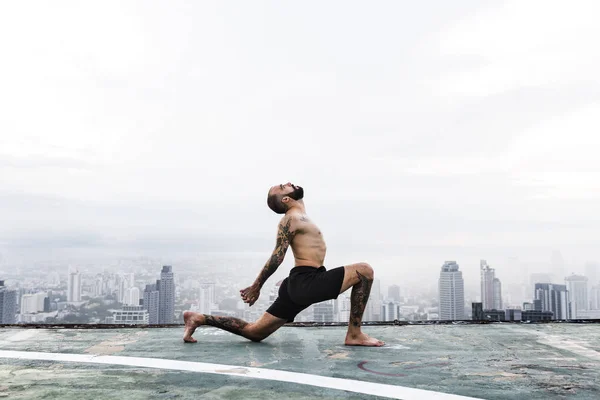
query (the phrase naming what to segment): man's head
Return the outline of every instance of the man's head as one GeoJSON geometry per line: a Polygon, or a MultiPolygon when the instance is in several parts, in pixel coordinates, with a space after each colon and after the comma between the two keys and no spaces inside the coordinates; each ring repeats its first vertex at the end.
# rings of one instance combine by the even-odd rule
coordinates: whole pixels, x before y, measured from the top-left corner
{"type": "Polygon", "coordinates": [[[278,214],[284,214],[294,203],[303,199],[304,193],[303,188],[292,184],[289,182],[285,184],[276,185],[271,187],[268,193],[267,202],[269,208],[278,214]]]}

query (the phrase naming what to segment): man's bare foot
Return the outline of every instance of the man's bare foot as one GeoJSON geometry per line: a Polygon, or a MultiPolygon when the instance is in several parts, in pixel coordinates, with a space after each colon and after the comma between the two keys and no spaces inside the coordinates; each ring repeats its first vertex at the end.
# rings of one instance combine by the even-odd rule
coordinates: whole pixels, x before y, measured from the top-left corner
{"type": "Polygon", "coordinates": [[[183,317],[184,315],[185,328],[183,340],[187,343],[195,343],[198,341],[192,337],[192,336],[198,326],[202,325],[203,321],[203,317],[202,314],[194,313],[195,312],[185,311],[183,317]]]}
{"type": "Polygon", "coordinates": [[[356,334],[358,335],[353,335],[347,334],[345,341],[345,345],[350,346],[363,346],[380,347],[386,343],[374,338],[372,338],[367,335],[363,333],[356,334]]]}

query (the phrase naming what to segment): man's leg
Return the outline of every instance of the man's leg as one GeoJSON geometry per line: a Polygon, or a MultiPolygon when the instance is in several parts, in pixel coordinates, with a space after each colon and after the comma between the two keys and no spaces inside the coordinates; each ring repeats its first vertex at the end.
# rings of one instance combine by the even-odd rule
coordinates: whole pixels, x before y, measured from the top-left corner
{"type": "Polygon", "coordinates": [[[340,294],[352,287],[351,298],[351,307],[349,324],[345,342],[346,345],[374,346],[383,346],[384,342],[370,337],[361,332],[361,328],[363,315],[369,296],[374,277],[374,272],[371,266],[366,263],[359,263],[350,265],[344,267],[344,278],[340,294]]]}
{"type": "Polygon", "coordinates": [[[234,317],[225,317],[215,316],[187,311],[188,312],[184,312],[185,330],[183,340],[190,343],[195,343],[196,341],[192,336],[198,326],[205,325],[213,326],[244,337],[253,341],[259,342],[267,337],[285,324],[287,320],[276,317],[268,313],[264,313],[256,322],[250,323],[234,317]]]}

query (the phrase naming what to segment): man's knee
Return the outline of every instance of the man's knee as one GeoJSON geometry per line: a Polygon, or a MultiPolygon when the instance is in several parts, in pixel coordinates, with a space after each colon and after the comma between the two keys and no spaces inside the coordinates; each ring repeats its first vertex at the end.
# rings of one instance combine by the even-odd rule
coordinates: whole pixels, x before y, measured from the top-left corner
{"type": "Polygon", "coordinates": [[[359,265],[358,272],[366,278],[370,280],[374,280],[374,271],[370,264],[369,264],[365,262],[360,262],[359,265]]]}
{"type": "Polygon", "coordinates": [[[252,323],[251,323],[246,327],[245,332],[245,334],[246,338],[247,338],[254,342],[259,342],[266,338],[268,335],[263,332],[259,329],[257,329],[256,324],[252,323]]]}

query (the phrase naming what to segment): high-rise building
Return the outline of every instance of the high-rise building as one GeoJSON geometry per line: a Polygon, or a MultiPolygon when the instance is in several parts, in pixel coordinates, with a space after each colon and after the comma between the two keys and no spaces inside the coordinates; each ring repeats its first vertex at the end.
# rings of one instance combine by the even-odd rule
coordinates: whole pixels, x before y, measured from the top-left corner
{"type": "Polygon", "coordinates": [[[594,286],[598,284],[600,279],[598,275],[599,270],[599,266],[597,263],[593,262],[588,262],[585,266],[585,275],[588,279],[590,286],[594,286]]]}
{"type": "Polygon", "coordinates": [[[172,266],[162,266],[161,277],[158,287],[159,291],[159,324],[170,324],[174,322],[175,306],[175,292],[174,275],[172,271],[172,266]]]}
{"type": "Polygon", "coordinates": [[[503,309],[502,296],[502,288],[500,280],[498,278],[494,278],[493,283],[493,308],[499,310],[503,309]]]}
{"type": "Polygon", "coordinates": [[[480,263],[481,289],[481,301],[483,305],[483,309],[487,309],[488,310],[493,308],[494,298],[493,287],[494,273],[495,273],[494,269],[490,268],[486,261],[487,260],[481,260],[480,263]]]}
{"type": "Polygon", "coordinates": [[[122,310],[117,310],[113,312],[113,316],[110,322],[118,324],[137,325],[145,324],[149,324],[149,314],[147,310],[142,306],[128,306],[124,305],[122,310]]]}
{"type": "Polygon", "coordinates": [[[44,312],[45,306],[45,300],[48,295],[44,292],[40,292],[33,294],[24,294],[21,298],[21,314],[29,314],[41,312],[44,312]]]}
{"type": "Polygon", "coordinates": [[[400,297],[400,287],[397,285],[390,285],[388,289],[388,298],[396,302],[400,302],[401,298],[400,297]]]}
{"type": "Polygon", "coordinates": [[[588,295],[588,278],[584,276],[572,274],[571,276],[565,278],[568,292],[568,301],[570,308],[570,312],[571,318],[580,318],[577,312],[589,310],[588,295]]]}
{"type": "Polygon", "coordinates": [[[501,283],[499,279],[495,277],[495,269],[491,268],[487,263],[486,260],[481,260],[480,263],[481,287],[481,300],[484,310],[490,310],[494,309],[499,310],[503,309],[501,290],[501,283]]]}
{"type": "Polygon", "coordinates": [[[481,302],[473,302],[472,305],[472,320],[479,321],[484,320],[484,317],[483,306],[481,302]]]}
{"type": "Polygon", "coordinates": [[[383,321],[394,321],[400,319],[400,305],[396,302],[391,299],[383,303],[382,307],[382,311],[383,321]]]}
{"type": "Polygon", "coordinates": [[[13,290],[9,290],[4,284],[4,280],[0,280],[0,324],[12,324],[16,323],[17,303],[17,291],[13,290]]]}
{"type": "Polygon", "coordinates": [[[382,321],[382,313],[381,315],[382,308],[381,287],[381,283],[379,279],[375,278],[372,284],[370,293],[369,297],[363,316],[363,321],[382,321]]]}
{"type": "Polygon", "coordinates": [[[465,320],[464,282],[458,264],[454,261],[446,261],[441,269],[438,285],[439,291],[439,312],[441,320],[465,320]]]}
{"type": "Polygon", "coordinates": [[[600,285],[593,285],[590,291],[590,310],[600,310],[600,285]]]}
{"type": "Polygon", "coordinates": [[[351,290],[349,290],[344,293],[341,293],[336,300],[337,302],[337,322],[349,322],[350,317],[351,313],[351,302],[350,298],[351,294],[351,290]]]}
{"type": "Polygon", "coordinates": [[[138,306],[139,304],[140,296],[140,292],[138,288],[136,287],[131,287],[125,291],[125,293],[123,301],[123,305],[126,306],[138,306]]]}
{"type": "Polygon", "coordinates": [[[313,312],[314,322],[334,322],[334,300],[327,300],[325,301],[314,304],[313,308],[313,312]]]}
{"type": "Polygon", "coordinates": [[[553,319],[556,320],[569,319],[568,294],[566,285],[561,285],[546,283],[536,283],[534,289],[534,298],[540,301],[541,311],[548,311],[553,312],[553,319]]]}
{"type": "Polygon", "coordinates": [[[68,278],[68,285],[67,302],[81,302],[81,276],[79,271],[69,271],[68,278]]]}
{"type": "MultiPolygon", "coordinates": [[[[215,301],[215,284],[211,282],[200,283],[199,296],[198,311],[203,314],[210,314],[212,310],[216,308],[215,301]]],[[[275,293],[271,293],[277,297],[281,282],[279,282],[274,289],[275,293]]]]}
{"type": "Polygon", "coordinates": [[[155,284],[150,284],[146,285],[143,296],[143,305],[144,309],[148,311],[148,324],[159,324],[159,291],[158,289],[160,280],[155,284]]]}

